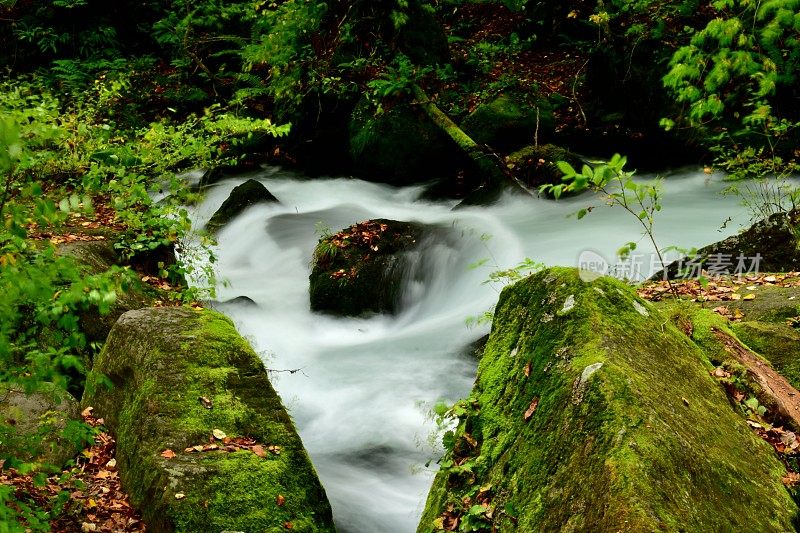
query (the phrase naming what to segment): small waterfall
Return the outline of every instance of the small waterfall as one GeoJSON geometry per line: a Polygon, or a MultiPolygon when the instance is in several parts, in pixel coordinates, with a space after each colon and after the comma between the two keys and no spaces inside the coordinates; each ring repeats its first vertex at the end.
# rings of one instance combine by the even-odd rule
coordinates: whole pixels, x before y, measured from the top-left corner
{"type": "MultiPolygon", "coordinates": [[[[439,452],[430,437],[436,429],[427,413],[438,400],[452,402],[470,393],[477,363],[463,349],[489,331],[487,325],[471,329],[464,324],[468,317],[480,315],[496,302],[500,287],[483,284],[491,270],[513,266],[526,257],[548,264],[576,265],[579,254],[588,248],[610,259],[621,244],[642,239],[635,221],[621,210],[602,208],[602,200],[584,196],[557,202],[511,197],[493,206],[452,211],[455,202],[436,203],[417,201],[421,188],[394,188],[350,179],[306,179],[276,168],[217,184],[193,214],[196,225],[205,223],[234,187],[249,178],[260,179],[281,204],[254,206],[224,228],[218,238],[219,301],[247,295],[257,306],[232,303],[219,306],[261,352],[268,369],[300,371],[272,373],[272,380],[291,412],[331,500],[337,525],[342,532],[414,532],[435,468],[424,465],[439,452]],[[371,217],[410,221],[436,226],[409,255],[399,314],[366,318],[341,318],[310,312],[308,294],[309,262],[322,225],[335,231],[371,217]],[[601,206],[583,221],[567,215],[588,204],[601,206]]],[[[664,211],[657,216],[656,231],[663,245],[689,247],[707,244],[736,232],[748,218],[735,199],[718,196],[724,185],[698,172],[677,173],[665,183],[664,211]],[[734,219],[720,230],[728,216],[734,219]]],[[[643,240],[638,248],[646,254],[651,251],[643,240]]]]}

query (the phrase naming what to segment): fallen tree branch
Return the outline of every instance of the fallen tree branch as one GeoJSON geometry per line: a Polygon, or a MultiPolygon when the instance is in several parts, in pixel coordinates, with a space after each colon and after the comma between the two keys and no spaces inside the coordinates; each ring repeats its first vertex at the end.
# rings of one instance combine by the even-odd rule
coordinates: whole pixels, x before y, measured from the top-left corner
{"type": "Polygon", "coordinates": [[[759,385],[764,401],[758,400],[763,404],[768,405],[777,415],[791,426],[793,430],[800,431],[800,393],[782,376],[736,339],[722,330],[713,328],[713,333],[723,345],[727,353],[746,368],[748,375],[759,385]]]}
{"type": "Polygon", "coordinates": [[[447,116],[429,97],[421,87],[415,84],[413,88],[413,95],[417,103],[425,112],[434,124],[442,130],[473,162],[481,173],[488,179],[490,187],[499,188],[504,185],[523,192],[532,195],[531,191],[511,174],[497,155],[492,153],[488,153],[447,116]]]}

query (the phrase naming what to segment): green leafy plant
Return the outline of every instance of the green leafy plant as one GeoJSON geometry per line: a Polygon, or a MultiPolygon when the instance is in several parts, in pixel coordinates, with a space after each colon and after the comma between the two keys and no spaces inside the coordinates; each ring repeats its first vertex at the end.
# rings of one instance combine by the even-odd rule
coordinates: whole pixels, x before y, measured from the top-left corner
{"type": "Polygon", "coordinates": [[[690,43],[677,49],[670,62],[670,70],[663,78],[664,85],[683,107],[679,115],[662,121],[665,127],[688,127],[732,148],[742,144],[752,146],[757,150],[762,147],[768,148],[764,154],[777,163],[775,157],[778,152],[790,153],[797,133],[788,136],[789,130],[796,130],[792,101],[798,96],[797,81],[800,70],[800,6],[797,0],[771,0],[756,2],[745,0],[717,0],[711,3],[719,14],[692,37],[690,43]]]}
{"type": "MultiPolygon", "coordinates": [[[[643,235],[651,242],[661,266],[667,267],[664,258],[665,249],[658,245],[655,235],[655,215],[662,209],[660,180],[650,183],[638,182],[634,180],[634,172],[625,170],[627,159],[617,153],[607,162],[598,164],[593,168],[585,164],[579,172],[568,163],[563,161],[557,163],[560,170],[564,173],[562,184],[546,184],[541,187],[541,192],[552,194],[557,200],[565,193],[575,193],[589,189],[601,194],[609,206],[616,206],[623,209],[636,219],[643,231],[643,235]]],[[[616,253],[623,259],[627,258],[637,247],[637,242],[627,242],[616,253]]],[[[580,220],[595,208],[589,207],[580,209],[576,214],[580,220]]],[[[671,281],[667,279],[673,295],[677,298],[677,293],[671,281]]]]}

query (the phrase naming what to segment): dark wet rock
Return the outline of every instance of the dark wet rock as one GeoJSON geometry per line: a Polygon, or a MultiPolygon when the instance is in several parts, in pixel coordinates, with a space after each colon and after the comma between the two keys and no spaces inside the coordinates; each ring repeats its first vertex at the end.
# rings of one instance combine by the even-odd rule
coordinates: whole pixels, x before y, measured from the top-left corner
{"type": "Polygon", "coordinates": [[[725,270],[716,274],[743,274],[756,267],[759,272],[781,272],[800,271],[800,212],[796,211],[791,213],[777,213],[754,224],[743,232],[702,248],[692,257],[671,263],[667,268],[653,276],[653,279],[662,279],[667,275],[672,279],[685,274],[680,270],[693,268],[691,264],[702,264],[704,269],[712,268],[711,264],[725,270]]]}
{"type": "Polygon", "coordinates": [[[414,249],[423,235],[424,227],[419,224],[380,219],[361,222],[335,234],[324,237],[320,240],[314,252],[312,271],[310,278],[310,296],[311,310],[326,311],[344,315],[358,315],[366,313],[396,312],[398,306],[404,267],[403,255],[414,249]]]}
{"type": "Polygon", "coordinates": [[[253,179],[249,179],[248,181],[234,188],[228,197],[214,214],[205,227],[209,232],[214,233],[220,229],[251,206],[261,203],[277,203],[278,201],[267,189],[262,183],[253,179]]]}

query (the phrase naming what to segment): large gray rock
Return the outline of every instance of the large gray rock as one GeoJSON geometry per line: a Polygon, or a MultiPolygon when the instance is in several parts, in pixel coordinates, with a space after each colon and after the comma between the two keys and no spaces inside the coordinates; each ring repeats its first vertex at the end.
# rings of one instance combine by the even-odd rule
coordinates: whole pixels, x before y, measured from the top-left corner
{"type": "Polygon", "coordinates": [[[227,318],[213,311],[182,308],[151,308],[126,313],[117,321],[97,362],[82,403],[95,407],[95,414],[103,417],[117,441],[117,458],[121,481],[151,531],[282,531],[288,529],[313,532],[334,530],[329,503],[292,422],[268,378],[262,362],[227,318]],[[220,431],[229,438],[250,438],[261,448],[241,449],[211,436],[220,431]],[[197,452],[186,449],[214,442],[221,449],[197,452]],[[102,386],[99,374],[107,376],[114,386],[109,390],[102,386]]]}
{"type": "Polygon", "coordinates": [[[54,386],[44,385],[42,389],[28,394],[18,385],[0,384],[0,456],[11,456],[19,460],[36,462],[61,468],[81,450],[80,442],[74,442],[64,436],[64,429],[71,423],[81,421],[79,403],[66,392],[54,386]]]}
{"type": "Polygon", "coordinates": [[[771,446],[759,438],[731,406],[722,386],[709,374],[709,365],[700,349],[653,306],[640,300],[632,288],[605,276],[589,283],[582,281],[576,269],[551,268],[503,289],[472,394],[452,412],[460,418],[457,428],[445,435],[446,453],[431,490],[418,532],[449,531],[590,531],[595,533],[654,531],[792,531],[798,508],[781,481],[786,471],[771,446]]]}

